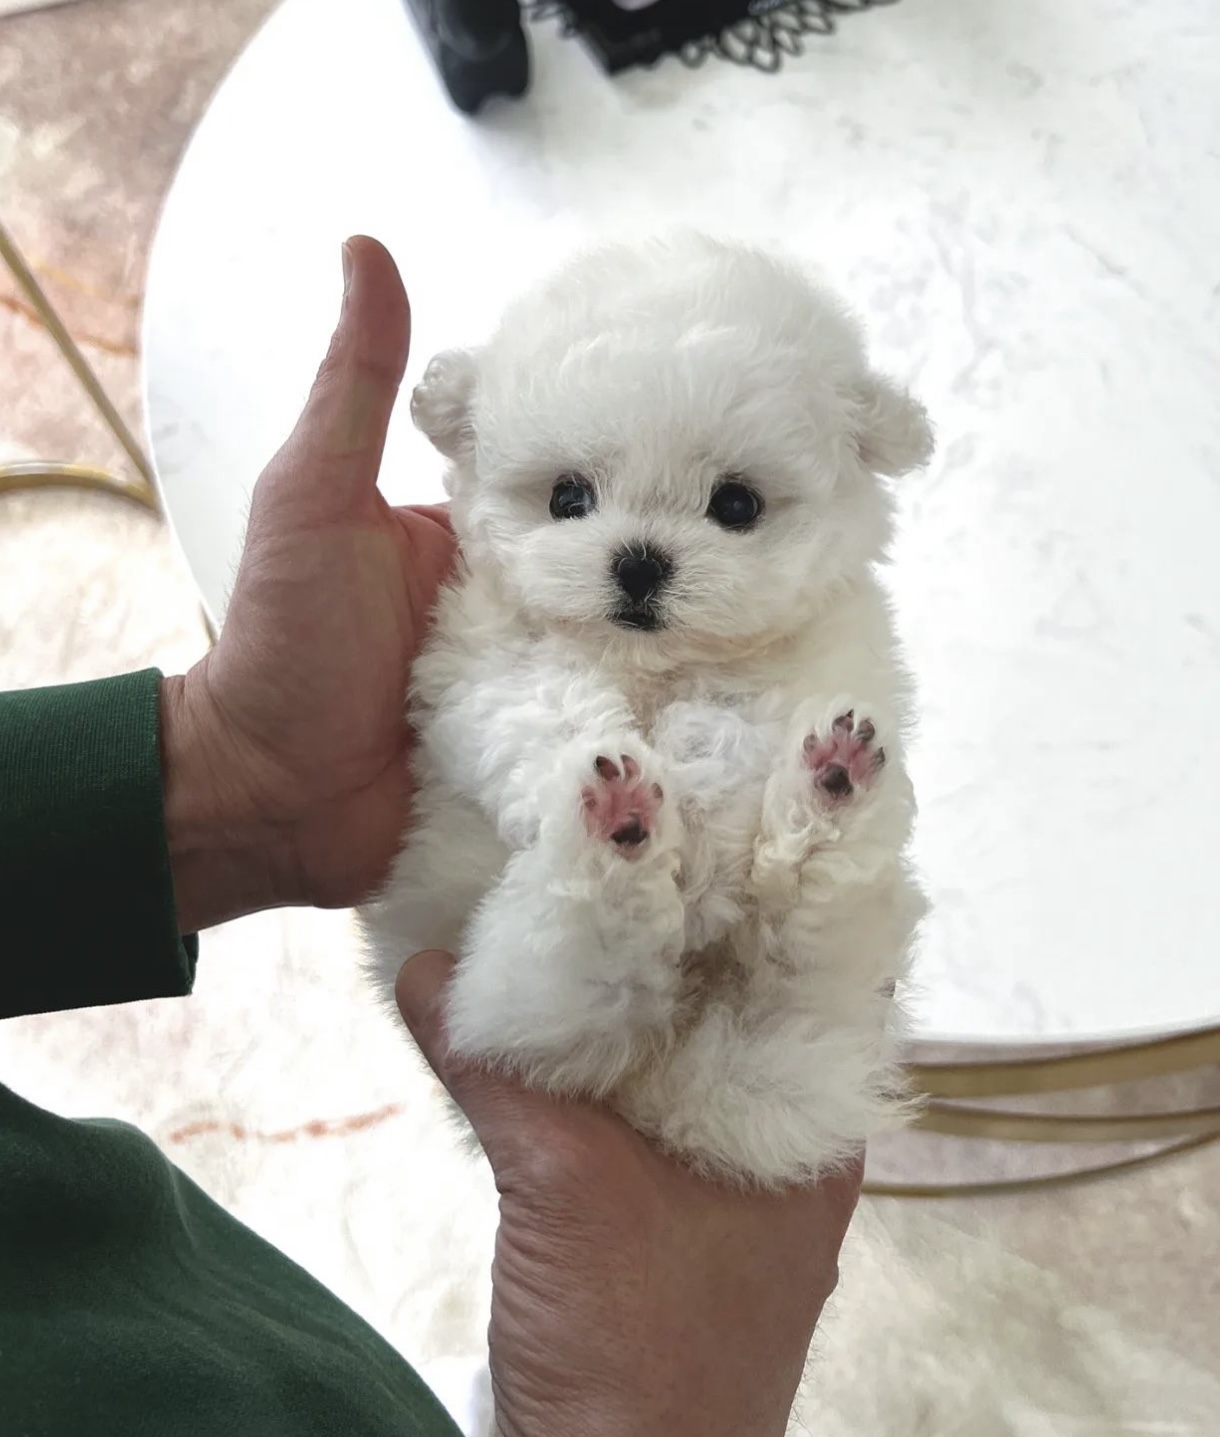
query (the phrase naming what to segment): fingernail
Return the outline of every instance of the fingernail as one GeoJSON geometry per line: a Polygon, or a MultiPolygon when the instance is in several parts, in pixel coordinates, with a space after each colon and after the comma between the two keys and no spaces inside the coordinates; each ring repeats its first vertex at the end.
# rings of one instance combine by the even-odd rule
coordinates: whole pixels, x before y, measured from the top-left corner
{"type": "Polygon", "coordinates": [[[353,270],[353,260],[350,245],[345,241],[342,246],[342,265],[344,284],[344,299],[346,300],[350,287],[353,270]]]}

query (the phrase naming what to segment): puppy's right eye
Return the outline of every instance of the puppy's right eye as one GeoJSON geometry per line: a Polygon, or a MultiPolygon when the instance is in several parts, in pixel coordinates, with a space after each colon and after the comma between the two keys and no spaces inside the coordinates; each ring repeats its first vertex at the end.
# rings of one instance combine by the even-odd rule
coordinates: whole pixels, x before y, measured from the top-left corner
{"type": "Polygon", "coordinates": [[[550,513],[555,520],[583,518],[597,507],[594,492],[589,481],[582,476],[574,474],[564,474],[557,479],[553,488],[550,503],[550,513]]]}

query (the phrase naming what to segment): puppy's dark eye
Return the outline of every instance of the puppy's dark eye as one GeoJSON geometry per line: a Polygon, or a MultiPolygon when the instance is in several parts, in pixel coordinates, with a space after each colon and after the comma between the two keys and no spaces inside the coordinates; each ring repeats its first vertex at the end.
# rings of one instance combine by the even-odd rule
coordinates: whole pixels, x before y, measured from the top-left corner
{"type": "Polygon", "coordinates": [[[706,514],[726,529],[747,529],[756,522],[763,512],[762,498],[752,489],[741,482],[729,480],[719,485],[713,493],[706,514]]]}
{"type": "Polygon", "coordinates": [[[596,501],[592,486],[587,479],[575,474],[564,474],[554,483],[550,503],[550,513],[555,520],[573,519],[585,517],[595,509],[596,501]]]}

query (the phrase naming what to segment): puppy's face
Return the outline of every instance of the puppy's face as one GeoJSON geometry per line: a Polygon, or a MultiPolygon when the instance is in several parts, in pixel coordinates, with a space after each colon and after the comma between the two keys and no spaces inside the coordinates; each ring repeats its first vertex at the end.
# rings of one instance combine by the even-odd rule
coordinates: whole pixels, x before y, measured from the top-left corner
{"type": "Polygon", "coordinates": [[[922,411],[905,394],[867,370],[858,333],[839,311],[797,274],[764,256],[698,239],[675,244],[608,250],[577,262],[513,309],[489,346],[477,354],[442,354],[430,367],[412,402],[416,421],[450,459],[455,524],[471,568],[492,567],[512,601],[538,626],[583,630],[602,643],[629,644],[670,663],[705,652],[731,654],[799,629],[827,593],[880,558],[889,533],[889,498],[877,475],[900,473],[926,459],[931,439],[922,411]]]}

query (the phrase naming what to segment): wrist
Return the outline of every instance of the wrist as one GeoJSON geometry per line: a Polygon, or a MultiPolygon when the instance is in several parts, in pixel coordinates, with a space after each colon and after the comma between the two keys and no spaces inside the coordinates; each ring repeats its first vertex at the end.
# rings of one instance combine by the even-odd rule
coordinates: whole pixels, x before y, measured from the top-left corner
{"type": "Polygon", "coordinates": [[[187,674],[162,679],[160,711],[161,767],[166,835],[180,930],[184,934],[281,904],[274,858],[276,843],[238,783],[236,754],[206,693],[206,671],[201,664],[187,674]]]}

